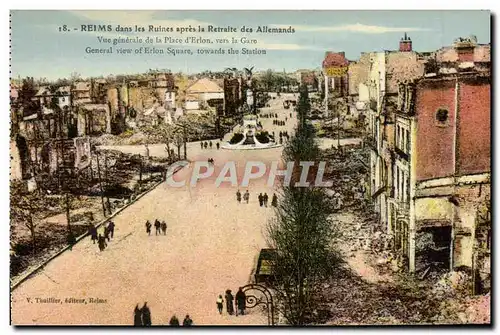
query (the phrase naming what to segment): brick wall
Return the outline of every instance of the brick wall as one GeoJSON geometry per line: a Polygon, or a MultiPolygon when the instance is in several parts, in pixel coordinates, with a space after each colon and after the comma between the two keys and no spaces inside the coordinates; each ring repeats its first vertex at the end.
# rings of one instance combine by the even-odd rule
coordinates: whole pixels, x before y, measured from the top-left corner
{"type": "Polygon", "coordinates": [[[454,175],[454,142],[455,120],[455,81],[440,81],[432,82],[432,81],[421,84],[417,87],[416,100],[417,123],[416,130],[416,157],[411,158],[416,160],[416,177],[418,181],[454,175]],[[448,110],[448,121],[446,125],[438,125],[436,118],[436,113],[440,108],[448,110]]]}
{"type": "Polygon", "coordinates": [[[458,130],[458,149],[457,172],[461,175],[488,172],[490,171],[491,153],[491,146],[490,117],[491,113],[490,98],[490,86],[489,82],[470,82],[460,82],[459,97],[458,130]]]}

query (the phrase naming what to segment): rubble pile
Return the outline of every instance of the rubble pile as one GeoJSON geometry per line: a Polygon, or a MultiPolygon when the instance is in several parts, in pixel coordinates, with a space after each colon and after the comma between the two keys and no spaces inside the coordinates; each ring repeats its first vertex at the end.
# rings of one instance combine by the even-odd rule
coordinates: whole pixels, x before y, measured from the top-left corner
{"type": "Polygon", "coordinates": [[[324,175],[324,180],[330,180],[334,183],[327,193],[332,199],[335,210],[340,210],[349,207],[359,208],[365,205],[365,200],[367,189],[365,179],[368,171],[364,162],[354,153],[363,149],[348,149],[347,152],[341,152],[334,149],[324,150],[323,157],[327,162],[326,169],[324,175]]]}
{"type": "Polygon", "coordinates": [[[152,143],[150,139],[144,133],[140,131],[135,131],[133,132],[126,132],[120,135],[104,134],[98,137],[92,138],[92,143],[97,146],[107,146],[128,145],[141,145],[149,143],[150,144],[152,143]]]}

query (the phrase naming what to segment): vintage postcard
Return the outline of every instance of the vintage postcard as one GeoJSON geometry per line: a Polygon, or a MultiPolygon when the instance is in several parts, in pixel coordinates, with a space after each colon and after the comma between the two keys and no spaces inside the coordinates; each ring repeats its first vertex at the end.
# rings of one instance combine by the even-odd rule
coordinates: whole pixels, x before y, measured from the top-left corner
{"type": "Polygon", "coordinates": [[[491,244],[491,12],[487,11],[107,11],[11,10],[11,44],[10,83],[10,257],[11,325],[18,326],[69,325],[170,326],[437,325],[490,324],[491,244]]]}

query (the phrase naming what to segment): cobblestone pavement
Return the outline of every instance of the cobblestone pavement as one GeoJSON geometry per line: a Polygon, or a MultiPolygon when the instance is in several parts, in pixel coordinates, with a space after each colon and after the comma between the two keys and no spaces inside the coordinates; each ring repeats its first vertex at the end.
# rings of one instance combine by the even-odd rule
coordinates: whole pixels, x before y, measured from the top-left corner
{"type": "MultiPolygon", "coordinates": [[[[12,322],[16,325],[88,325],[131,325],[133,321],[133,310],[136,304],[147,302],[151,309],[153,325],[167,324],[174,313],[181,321],[187,313],[198,325],[266,324],[267,318],[257,310],[249,310],[250,314],[243,317],[219,315],[216,309],[216,297],[227,289],[236,292],[239,286],[249,283],[260,249],[266,246],[264,235],[266,220],[274,215],[272,208],[260,208],[256,196],[261,192],[267,192],[271,198],[274,189],[266,187],[264,179],[249,184],[250,204],[237,204],[235,194],[237,188],[226,185],[216,189],[214,179],[227,160],[235,160],[239,173],[247,160],[269,162],[279,159],[282,149],[239,151],[210,149],[201,151],[199,143],[189,143],[188,158],[192,161],[214,158],[216,175],[211,178],[203,180],[194,188],[173,188],[162,184],[126,209],[113,219],[116,225],[114,238],[103,252],[87,238],[48,264],[43,269],[12,292],[12,322]],[[147,219],[153,222],[156,218],[167,221],[168,227],[167,236],[155,236],[154,227],[151,236],[147,235],[144,225],[147,219]],[[86,303],[64,302],[70,298],[85,299],[86,303]],[[62,300],[58,302],[41,303],[37,298],[62,300]],[[91,298],[99,302],[90,302],[91,298]]],[[[163,146],[150,146],[150,155],[164,155],[163,146]]],[[[179,171],[177,178],[190,178],[191,166],[179,171]]],[[[114,148],[130,152],[144,150],[139,146],[114,148]]],[[[262,119],[265,128],[272,123],[272,119],[262,119]]],[[[272,108],[279,109],[279,102],[275,102],[272,108]]],[[[288,122],[289,134],[294,123],[288,122]]],[[[281,114],[289,116],[289,109],[281,114]]]]}

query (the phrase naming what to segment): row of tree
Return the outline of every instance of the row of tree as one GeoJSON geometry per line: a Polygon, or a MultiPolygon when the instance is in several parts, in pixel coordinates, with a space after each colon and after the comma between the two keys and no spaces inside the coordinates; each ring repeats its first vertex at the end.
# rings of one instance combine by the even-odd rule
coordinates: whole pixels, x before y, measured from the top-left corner
{"type": "Polygon", "coordinates": [[[322,187],[293,187],[295,183],[299,181],[301,172],[298,162],[305,161],[314,161],[316,169],[312,167],[309,177],[314,177],[320,157],[320,150],[315,140],[315,129],[309,122],[307,117],[311,108],[309,100],[307,87],[302,85],[297,110],[299,123],[295,134],[287,144],[283,153],[283,160],[287,162],[294,161],[295,165],[291,183],[282,187],[281,200],[277,209],[277,217],[268,223],[268,243],[275,251],[272,287],[280,314],[292,325],[302,325],[313,322],[313,312],[318,306],[318,294],[325,279],[330,275],[340,259],[332,248],[332,241],[334,237],[334,230],[329,217],[331,206],[322,187]]]}

